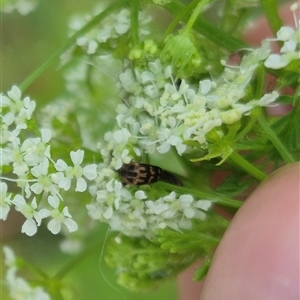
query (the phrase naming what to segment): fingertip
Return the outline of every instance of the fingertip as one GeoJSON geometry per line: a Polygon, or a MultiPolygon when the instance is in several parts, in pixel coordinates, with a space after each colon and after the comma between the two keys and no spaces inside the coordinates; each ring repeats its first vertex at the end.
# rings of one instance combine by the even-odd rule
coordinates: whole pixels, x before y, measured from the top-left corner
{"type": "Polygon", "coordinates": [[[269,299],[276,300],[299,299],[299,185],[300,163],[295,163],[287,166],[277,171],[264,182],[249,196],[244,205],[233,219],[230,227],[225,234],[215,254],[213,262],[202,291],[201,300],[213,299],[232,300],[269,299]]]}

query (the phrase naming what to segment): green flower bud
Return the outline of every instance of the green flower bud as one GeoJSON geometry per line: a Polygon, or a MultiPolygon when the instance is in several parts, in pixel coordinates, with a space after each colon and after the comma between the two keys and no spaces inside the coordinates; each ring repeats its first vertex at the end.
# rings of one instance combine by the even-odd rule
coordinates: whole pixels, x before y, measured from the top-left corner
{"type": "Polygon", "coordinates": [[[165,47],[163,49],[161,53],[161,57],[162,61],[169,61],[176,72],[178,77],[184,77],[190,75],[194,72],[194,68],[200,65],[201,59],[195,46],[193,40],[193,35],[183,32],[178,35],[174,36],[169,36],[166,41],[165,47]]]}
{"type": "Polygon", "coordinates": [[[141,47],[136,47],[132,49],[129,54],[129,59],[131,60],[135,60],[142,59],[144,57],[144,53],[142,49],[139,48],[141,47]]]}
{"type": "Polygon", "coordinates": [[[224,124],[232,124],[240,120],[242,116],[242,115],[239,110],[236,109],[232,109],[221,113],[221,117],[224,124]]]}
{"type": "Polygon", "coordinates": [[[152,40],[146,40],[144,43],[144,48],[145,52],[146,52],[152,55],[156,54],[158,49],[157,44],[152,40]]]}

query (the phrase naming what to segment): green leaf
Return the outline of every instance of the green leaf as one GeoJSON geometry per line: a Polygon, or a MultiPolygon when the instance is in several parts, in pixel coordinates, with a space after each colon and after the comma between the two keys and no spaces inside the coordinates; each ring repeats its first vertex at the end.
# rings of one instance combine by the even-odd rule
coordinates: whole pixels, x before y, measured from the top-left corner
{"type": "Polygon", "coordinates": [[[211,263],[211,259],[206,259],[208,260],[205,260],[203,264],[195,271],[193,280],[196,281],[201,281],[207,274],[209,270],[211,263]]]}

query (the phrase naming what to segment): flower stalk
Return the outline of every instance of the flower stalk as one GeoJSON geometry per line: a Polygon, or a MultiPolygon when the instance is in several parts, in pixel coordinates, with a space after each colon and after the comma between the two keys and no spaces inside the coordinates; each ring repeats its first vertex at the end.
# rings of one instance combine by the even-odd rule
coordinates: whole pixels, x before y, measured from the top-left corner
{"type": "Polygon", "coordinates": [[[258,120],[262,128],[268,137],[269,139],[277,150],[279,154],[282,158],[285,163],[293,163],[296,161],[295,160],[283,144],[277,136],[273,131],[269,124],[266,120],[264,116],[265,115],[261,115],[258,120]]]}
{"type": "Polygon", "coordinates": [[[250,163],[246,160],[239,154],[235,151],[233,150],[229,157],[229,159],[233,161],[237,166],[243,170],[248,174],[251,175],[257,179],[261,181],[262,181],[267,178],[267,174],[266,174],[250,163]]]}

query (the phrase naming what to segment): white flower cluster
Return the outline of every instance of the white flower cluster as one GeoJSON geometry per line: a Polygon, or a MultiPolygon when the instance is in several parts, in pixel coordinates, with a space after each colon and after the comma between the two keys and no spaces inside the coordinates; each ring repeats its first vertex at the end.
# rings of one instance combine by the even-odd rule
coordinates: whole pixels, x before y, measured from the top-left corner
{"type": "Polygon", "coordinates": [[[48,228],[53,234],[57,234],[61,229],[61,225],[65,224],[67,228],[70,232],[77,230],[77,224],[72,218],[66,206],[64,205],[61,190],[69,190],[71,186],[71,182],[74,178],[77,181],[75,191],[82,192],[87,189],[87,184],[85,178],[92,180],[96,178],[96,170],[97,166],[93,164],[83,167],[81,166],[84,156],[84,151],[80,150],[70,153],[71,159],[73,166],[68,166],[67,163],[60,159],[54,162],[51,157],[50,145],[51,133],[50,129],[41,129],[39,133],[40,137],[27,137],[30,130],[26,130],[29,123],[33,126],[34,120],[31,118],[35,108],[35,102],[28,97],[21,99],[21,91],[15,86],[5,95],[1,94],[1,101],[0,105],[2,122],[1,159],[1,169],[9,171],[14,176],[6,177],[2,177],[1,188],[0,211],[0,219],[6,220],[11,207],[14,205],[16,210],[20,212],[25,216],[26,220],[22,227],[22,231],[30,236],[34,235],[37,231],[37,227],[40,226],[42,219],[48,217],[52,218],[48,224],[48,228]],[[20,189],[20,193],[16,195],[8,192],[8,187],[6,182],[15,182],[20,189]],[[41,201],[46,198],[48,201],[41,201]]]}
{"type": "Polygon", "coordinates": [[[285,67],[293,61],[297,60],[300,61],[300,28],[299,23],[296,29],[290,27],[284,26],[277,32],[277,38],[271,41],[279,41],[283,43],[283,45],[280,49],[280,54],[271,54],[265,62],[265,67],[273,69],[280,69],[285,67]]]}
{"type": "Polygon", "coordinates": [[[5,282],[9,290],[11,299],[20,300],[28,299],[33,300],[50,300],[51,298],[45,291],[42,287],[37,286],[36,284],[32,285],[22,278],[17,275],[18,268],[17,264],[17,260],[12,250],[8,247],[4,245],[3,250],[5,257],[4,261],[7,268],[6,276],[5,278],[5,282]]]}
{"type": "Polygon", "coordinates": [[[121,232],[126,235],[131,236],[145,236],[149,237],[153,236],[156,230],[168,227],[176,230],[191,228],[193,218],[200,220],[205,218],[205,213],[211,205],[211,202],[206,200],[196,200],[190,195],[177,195],[174,191],[164,196],[155,198],[151,198],[151,187],[147,186],[143,188],[139,189],[125,187],[120,181],[116,172],[111,165],[101,164],[99,177],[96,179],[97,185],[90,188],[90,191],[94,198],[93,202],[87,205],[88,212],[91,218],[109,224],[111,229],[121,232]]]}
{"type": "Polygon", "coordinates": [[[121,98],[124,102],[117,107],[117,130],[105,134],[104,142],[101,146],[101,153],[104,159],[95,186],[91,187],[90,191],[95,200],[87,206],[90,216],[94,219],[109,223],[112,229],[120,231],[127,235],[135,236],[142,235],[150,236],[159,228],[171,227],[178,230],[190,227],[193,219],[202,219],[206,217],[204,213],[210,206],[210,202],[206,200],[196,200],[190,195],[179,195],[174,192],[155,197],[149,188],[142,188],[124,187],[118,177],[117,170],[125,163],[129,163],[141,156],[143,152],[150,154],[168,152],[171,147],[176,149],[179,156],[189,150],[188,145],[196,143],[200,146],[205,146],[207,142],[206,137],[213,129],[237,122],[244,116],[248,116],[255,107],[266,106],[271,106],[279,95],[276,91],[264,95],[259,99],[251,99],[247,93],[248,86],[258,66],[262,65],[271,53],[269,42],[265,41],[259,49],[248,50],[248,54],[244,56],[239,66],[226,66],[222,75],[214,81],[207,79],[200,81],[198,87],[191,86],[183,80],[179,84],[173,80],[171,66],[164,68],[159,60],[148,63],[147,69],[128,69],[120,75],[121,98]]]}
{"type": "Polygon", "coordinates": [[[5,13],[10,13],[16,10],[21,15],[26,15],[33,11],[34,11],[37,6],[38,2],[37,0],[6,0],[8,1],[3,1],[1,7],[1,11],[5,13]]]}
{"type": "Polygon", "coordinates": [[[262,98],[245,101],[246,89],[256,69],[268,56],[270,51],[267,41],[261,48],[252,51],[244,57],[239,67],[233,67],[227,66],[220,78],[214,81],[208,79],[200,81],[199,86],[195,87],[188,85],[183,79],[178,89],[172,78],[171,67],[163,68],[159,60],[148,63],[148,70],[139,70],[135,69],[134,73],[128,69],[120,75],[121,87],[123,91],[122,97],[124,103],[118,106],[117,110],[118,114],[117,119],[119,128],[126,128],[132,135],[131,139],[136,139],[137,147],[150,154],[155,152],[164,153],[168,152],[171,147],[175,147],[179,156],[186,151],[188,142],[196,142],[202,145],[206,143],[206,135],[215,128],[225,124],[231,124],[240,120],[243,115],[249,115],[252,109],[258,106],[268,106],[275,101],[279,94],[275,91],[270,94],[265,94],[262,98]]]}
{"type": "MultiPolygon", "coordinates": [[[[102,22],[100,26],[96,26],[88,33],[82,36],[77,39],[77,45],[83,48],[89,54],[94,54],[97,50],[100,44],[106,43],[109,41],[115,41],[119,38],[127,33],[130,29],[131,24],[130,17],[130,9],[123,8],[122,10],[116,13],[111,14],[102,22]]],[[[89,21],[90,21],[93,16],[89,15],[84,18],[81,16],[74,16],[70,22],[71,34],[81,29],[89,21]]],[[[151,17],[144,12],[140,11],[138,16],[139,22],[139,32],[140,36],[144,36],[149,34],[149,32],[146,28],[145,24],[146,25],[151,21],[151,17]]],[[[93,15],[99,14],[103,9],[102,7],[93,9],[93,15]]],[[[112,42],[112,45],[115,49],[116,45],[112,42]]]]}

